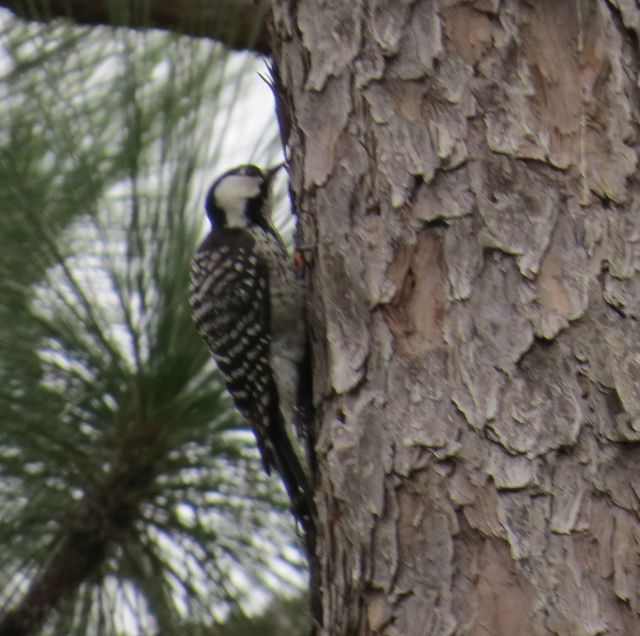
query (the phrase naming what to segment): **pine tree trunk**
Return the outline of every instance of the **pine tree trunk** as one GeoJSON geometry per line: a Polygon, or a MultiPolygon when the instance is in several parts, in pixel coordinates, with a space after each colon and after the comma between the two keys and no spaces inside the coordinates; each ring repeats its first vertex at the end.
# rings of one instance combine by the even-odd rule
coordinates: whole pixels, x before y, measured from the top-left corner
{"type": "Polygon", "coordinates": [[[498,636],[640,634],[640,328],[640,201],[636,169],[640,11],[631,0],[448,0],[360,1],[274,0],[274,47],[281,123],[291,155],[293,195],[311,257],[317,435],[320,588],[323,600],[323,634],[409,636],[463,634],[498,636]]]}

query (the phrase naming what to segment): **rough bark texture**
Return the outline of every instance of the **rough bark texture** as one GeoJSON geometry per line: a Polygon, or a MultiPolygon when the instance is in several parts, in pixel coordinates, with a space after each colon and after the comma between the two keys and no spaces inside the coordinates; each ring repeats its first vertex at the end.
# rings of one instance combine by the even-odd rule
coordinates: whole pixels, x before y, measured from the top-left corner
{"type": "Polygon", "coordinates": [[[502,636],[640,634],[640,477],[640,185],[637,178],[640,11],[632,0],[397,0],[274,0],[274,53],[281,95],[281,118],[291,156],[293,192],[305,244],[312,246],[318,465],[319,555],[324,605],[324,634],[410,636],[457,634],[502,636]]]}
{"type": "Polygon", "coordinates": [[[197,37],[204,37],[220,41],[232,49],[247,49],[264,54],[269,53],[265,20],[269,0],[0,0],[0,7],[5,7],[19,17],[29,20],[48,22],[54,19],[71,19],[75,24],[119,26],[141,29],[154,28],[171,31],[197,37]]]}

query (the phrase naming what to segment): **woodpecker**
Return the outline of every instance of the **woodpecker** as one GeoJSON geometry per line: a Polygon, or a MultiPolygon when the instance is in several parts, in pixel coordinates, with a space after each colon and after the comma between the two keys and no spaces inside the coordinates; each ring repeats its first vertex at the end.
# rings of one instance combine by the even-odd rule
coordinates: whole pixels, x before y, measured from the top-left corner
{"type": "Polygon", "coordinates": [[[190,285],[190,303],[197,330],[213,355],[236,407],[249,423],[255,435],[265,470],[270,473],[272,467],[279,473],[292,503],[293,512],[306,531],[312,522],[312,496],[293,434],[300,379],[300,367],[306,353],[306,335],[304,317],[304,290],[280,237],[271,225],[271,181],[280,166],[264,172],[255,165],[243,165],[225,172],[210,186],[204,206],[212,229],[193,257],[190,285]]]}

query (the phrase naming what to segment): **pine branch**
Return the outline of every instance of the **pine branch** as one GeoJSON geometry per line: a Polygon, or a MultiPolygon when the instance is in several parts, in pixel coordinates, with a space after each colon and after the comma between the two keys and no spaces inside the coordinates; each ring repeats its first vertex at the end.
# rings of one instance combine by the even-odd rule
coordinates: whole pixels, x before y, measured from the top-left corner
{"type": "Polygon", "coordinates": [[[265,21],[269,4],[267,0],[150,0],[146,2],[136,2],[132,0],[0,0],[0,6],[7,8],[17,16],[30,21],[47,22],[60,18],[69,19],[80,25],[122,26],[137,29],[153,28],[175,32],[191,36],[216,40],[235,50],[248,50],[265,55],[270,54],[265,21]]]}
{"type": "Polygon", "coordinates": [[[30,636],[37,633],[50,616],[93,575],[100,570],[115,546],[125,543],[139,514],[139,507],[149,492],[149,487],[155,477],[159,456],[154,443],[161,432],[159,427],[149,427],[156,430],[146,429],[131,437],[121,439],[112,468],[103,478],[88,489],[77,510],[66,525],[66,535],[58,541],[52,558],[40,576],[36,578],[18,606],[0,618],[0,636],[30,636]]]}

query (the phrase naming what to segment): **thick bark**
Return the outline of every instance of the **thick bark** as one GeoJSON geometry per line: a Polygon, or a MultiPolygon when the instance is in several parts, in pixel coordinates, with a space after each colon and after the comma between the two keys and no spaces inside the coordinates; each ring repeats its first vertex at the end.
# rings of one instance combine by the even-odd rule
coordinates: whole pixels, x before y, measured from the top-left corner
{"type": "Polygon", "coordinates": [[[0,6],[10,10],[19,17],[30,20],[46,22],[59,18],[72,19],[76,24],[92,25],[121,26],[139,29],[154,28],[172,31],[196,37],[201,37],[217,40],[232,49],[249,50],[263,54],[269,54],[265,18],[268,8],[268,0],[152,0],[144,2],[129,0],[0,0],[0,6]]]}
{"type": "Polygon", "coordinates": [[[325,634],[445,635],[640,634],[639,489],[640,425],[640,187],[637,179],[640,10],[629,0],[511,0],[366,2],[274,0],[274,48],[283,127],[291,158],[293,192],[305,244],[312,246],[318,480],[319,556],[325,634]]]}

